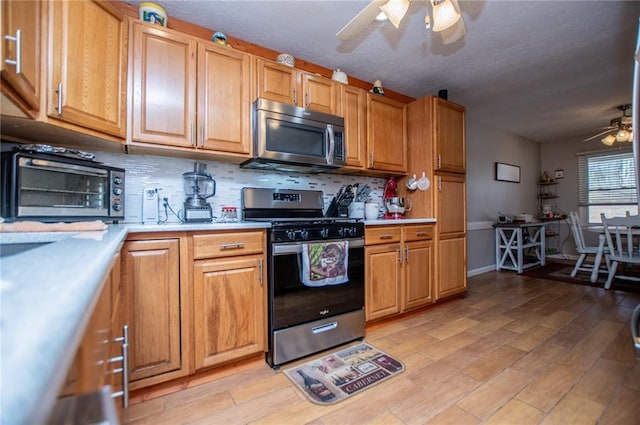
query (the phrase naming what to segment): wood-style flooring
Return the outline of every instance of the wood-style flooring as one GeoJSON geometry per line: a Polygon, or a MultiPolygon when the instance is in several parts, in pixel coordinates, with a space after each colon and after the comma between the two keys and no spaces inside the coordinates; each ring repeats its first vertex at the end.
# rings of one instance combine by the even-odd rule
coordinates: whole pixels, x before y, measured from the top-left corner
{"type": "Polygon", "coordinates": [[[366,341],[401,359],[407,367],[402,374],[335,405],[323,406],[309,402],[284,375],[257,361],[251,367],[208,383],[132,405],[125,413],[125,425],[150,424],[315,424],[456,424],[640,424],[640,361],[634,357],[629,323],[632,311],[640,301],[640,295],[585,286],[520,276],[510,272],[490,272],[469,279],[467,293],[464,297],[432,307],[422,312],[368,328],[366,341]]]}

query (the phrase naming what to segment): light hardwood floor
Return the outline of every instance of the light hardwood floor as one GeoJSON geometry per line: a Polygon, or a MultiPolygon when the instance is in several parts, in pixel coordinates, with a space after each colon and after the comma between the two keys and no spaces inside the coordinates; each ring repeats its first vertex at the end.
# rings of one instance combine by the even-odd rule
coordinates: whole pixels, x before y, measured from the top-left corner
{"type": "Polygon", "coordinates": [[[489,272],[469,279],[469,292],[463,297],[398,320],[371,327],[367,331],[366,341],[401,359],[407,367],[402,374],[335,405],[322,406],[309,402],[281,372],[274,372],[259,360],[247,369],[214,381],[133,405],[125,413],[125,424],[315,424],[456,424],[640,424],[640,361],[635,358],[632,348],[629,322],[632,310],[640,301],[640,295],[519,276],[509,272],[489,272]]]}

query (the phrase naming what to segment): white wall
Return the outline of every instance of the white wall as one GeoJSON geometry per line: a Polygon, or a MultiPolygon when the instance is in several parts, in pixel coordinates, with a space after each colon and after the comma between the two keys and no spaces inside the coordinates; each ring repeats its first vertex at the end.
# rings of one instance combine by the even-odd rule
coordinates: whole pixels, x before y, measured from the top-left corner
{"type": "Polygon", "coordinates": [[[467,212],[468,230],[467,267],[470,275],[489,270],[495,266],[495,244],[494,231],[491,226],[496,220],[499,212],[510,214],[526,213],[537,214],[537,182],[540,177],[541,149],[539,144],[468,119],[466,125],[467,159],[467,212]],[[521,183],[510,183],[495,180],[495,161],[519,166],[521,171],[521,183]]]}

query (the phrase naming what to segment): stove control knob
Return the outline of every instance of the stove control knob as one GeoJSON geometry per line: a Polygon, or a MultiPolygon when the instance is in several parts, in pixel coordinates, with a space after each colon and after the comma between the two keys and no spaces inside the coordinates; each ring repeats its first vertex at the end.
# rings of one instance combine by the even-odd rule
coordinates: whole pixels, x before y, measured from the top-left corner
{"type": "Polygon", "coordinates": [[[323,228],[322,230],[321,228],[320,234],[323,238],[327,238],[329,234],[329,229],[327,228],[323,228]]]}
{"type": "Polygon", "coordinates": [[[303,229],[300,232],[300,234],[301,238],[305,240],[309,238],[309,232],[307,230],[303,229]]]}
{"type": "Polygon", "coordinates": [[[291,240],[295,240],[296,234],[295,236],[295,232],[291,230],[287,230],[286,233],[286,234],[290,241],[291,240]]]}

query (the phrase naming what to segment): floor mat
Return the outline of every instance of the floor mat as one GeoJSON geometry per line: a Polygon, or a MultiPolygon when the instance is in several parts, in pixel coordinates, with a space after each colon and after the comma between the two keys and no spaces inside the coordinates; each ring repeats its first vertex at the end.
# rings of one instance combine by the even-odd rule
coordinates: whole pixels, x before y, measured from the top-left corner
{"type": "Polygon", "coordinates": [[[334,404],[395,376],[405,370],[404,364],[399,360],[367,343],[361,343],[356,345],[283,371],[289,379],[293,381],[312,402],[320,404],[334,404]]]}

